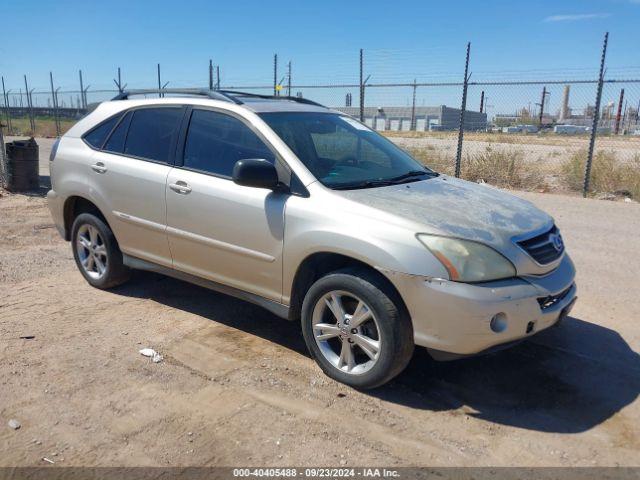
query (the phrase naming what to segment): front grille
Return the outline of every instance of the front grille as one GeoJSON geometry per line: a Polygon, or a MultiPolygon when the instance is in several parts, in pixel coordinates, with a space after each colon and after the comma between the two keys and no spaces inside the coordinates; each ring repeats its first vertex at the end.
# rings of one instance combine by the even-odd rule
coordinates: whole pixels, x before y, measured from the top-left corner
{"type": "Polygon", "coordinates": [[[545,297],[541,297],[537,298],[538,303],[543,311],[553,306],[565,298],[572,288],[574,286],[572,285],[557,295],[553,295],[545,297]]]}
{"type": "Polygon", "coordinates": [[[518,242],[518,245],[522,248],[538,263],[543,265],[548,264],[560,258],[564,250],[564,246],[561,241],[560,233],[555,224],[550,230],[542,234],[532,238],[518,242]],[[557,248],[558,244],[552,240],[557,237],[560,238],[560,248],[557,248]]]}

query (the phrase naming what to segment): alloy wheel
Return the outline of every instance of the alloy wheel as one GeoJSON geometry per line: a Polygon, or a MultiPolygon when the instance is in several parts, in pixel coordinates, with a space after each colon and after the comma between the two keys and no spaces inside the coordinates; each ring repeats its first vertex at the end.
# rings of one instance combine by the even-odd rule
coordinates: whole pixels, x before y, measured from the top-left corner
{"type": "Polygon", "coordinates": [[[107,249],[104,240],[96,227],[90,224],[84,223],[78,230],[76,240],[76,249],[80,263],[85,273],[90,277],[94,279],[100,279],[106,272],[108,264],[108,258],[107,249]]]}
{"type": "Polygon", "coordinates": [[[322,355],[336,368],[346,373],[357,375],[367,372],[377,363],[381,349],[380,331],[375,315],[369,306],[362,300],[353,294],[345,291],[330,291],[322,296],[316,303],[313,311],[312,322],[313,335],[322,355]]]}

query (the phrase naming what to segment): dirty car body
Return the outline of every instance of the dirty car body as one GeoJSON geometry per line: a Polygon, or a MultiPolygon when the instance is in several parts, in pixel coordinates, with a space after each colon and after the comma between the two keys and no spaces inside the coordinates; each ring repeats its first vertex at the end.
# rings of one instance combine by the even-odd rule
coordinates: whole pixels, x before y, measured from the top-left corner
{"type": "Polygon", "coordinates": [[[126,267],[153,270],[233,295],[258,304],[285,318],[302,322],[307,346],[325,372],[338,380],[366,389],[386,382],[405,366],[414,344],[428,348],[437,360],[476,354],[521,340],[557,323],[570,310],[576,298],[575,271],[553,219],[528,202],[496,189],[439,174],[423,167],[383,137],[342,113],[300,99],[266,98],[232,92],[217,98],[176,97],[105,102],[62,137],[51,159],[52,189],[48,195],[52,215],[62,236],[81,245],[74,250],[79,267],[89,282],[101,288],[99,266],[117,269],[123,279],[126,267]],[[150,109],[159,114],[157,123],[172,122],[162,138],[168,153],[158,159],[154,150],[135,144],[136,129],[150,109]],[[115,242],[91,240],[91,224],[106,236],[113,234],[115,242]],[[102,224],[90,219],[78,223],[81,214],[96,216],[102,224]]]}

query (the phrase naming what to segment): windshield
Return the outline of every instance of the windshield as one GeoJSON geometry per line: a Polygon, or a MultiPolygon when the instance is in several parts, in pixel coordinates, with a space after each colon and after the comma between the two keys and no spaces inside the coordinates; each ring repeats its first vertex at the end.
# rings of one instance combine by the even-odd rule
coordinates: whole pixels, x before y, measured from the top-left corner
{"type": "Polygon", "coordinates": [[[368,188],[420,180],[438,175],[423,166],[388,140],[350,117],[332,113],[290,112],[271,112],[260,114],[261,118],[272,128],[322,184],[335,189],[368,188]]]}

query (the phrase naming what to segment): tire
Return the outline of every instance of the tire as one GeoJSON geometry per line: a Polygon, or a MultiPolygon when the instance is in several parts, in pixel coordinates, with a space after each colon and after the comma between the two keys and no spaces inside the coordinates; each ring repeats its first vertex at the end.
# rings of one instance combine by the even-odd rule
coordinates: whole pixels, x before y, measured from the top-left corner
{"type": "Polygon", "coordinates": [[[76,217],[72,225],[71,238],[72,249],[77,267],[90,285],[100,289],[108,289],[122,284],[130,278],[130,269],[123,264],[122,254],[113,233],[103,220],[90,213],[82,213],[76,217]]]}
{"type": "Polygon", "coordinates": [[[358,389],[370,389],[383,385],[401,372],[406,366],[411,358],[414,348],[413,330],[409,316],[397,294],[376,274],[365,269],[353,268],[331,273],[317,280],[308,291],[303,302],[301,320],[304,339],[312,356],[326,375],[340,382],[358,389]],[[335,315],[335,310],[345,313],[342,321],[332,325],[332,321],[342,314],[335,315]],[[361,323],[362,318],[370,318],[361,323]],[[360,308],[360,302],[365,306],[360,308]],[[344,349],[349,348],[351,353],[344,349]]]}

